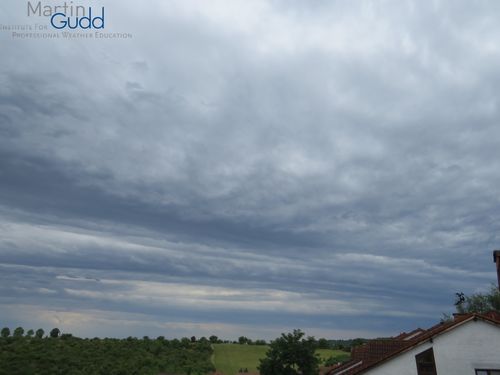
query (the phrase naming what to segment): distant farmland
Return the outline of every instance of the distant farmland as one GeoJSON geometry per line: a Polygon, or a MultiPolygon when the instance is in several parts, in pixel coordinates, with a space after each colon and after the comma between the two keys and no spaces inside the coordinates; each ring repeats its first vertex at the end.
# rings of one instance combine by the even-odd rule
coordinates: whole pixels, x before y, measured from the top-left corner
{"type": "MultiPolygon", "coordinates": [[[[257,367],[259,364],[259,359],[264,358],[269,347],[267,346],[251,345],[229,344],[214,344],[213,362],[218,372],[227,375],[234,375],[238,373],[240,369],[248,369],[248,373],[258,373],[257,367]]],[[[320,356],[322,362],[334,355],[335,356],[348,357],[348,353],[337,350],[325,349],[320,349],[316,351],[320,356]]]]}

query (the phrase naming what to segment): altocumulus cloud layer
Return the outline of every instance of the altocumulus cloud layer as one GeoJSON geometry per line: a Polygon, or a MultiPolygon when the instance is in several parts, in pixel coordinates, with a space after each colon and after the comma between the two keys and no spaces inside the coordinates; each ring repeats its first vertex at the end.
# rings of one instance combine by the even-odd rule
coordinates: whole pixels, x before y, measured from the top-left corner
{"type": "MultiPolygon", "coordinates": [[[[134,1],[102,1],[91,4],[106,7],[107,29],[134,34],[131,40],[14,40],[8,32],[1,32],[0,92],[0,325],[50,328],[54,326],[83,336],[216,335],[231,338],[243,334],[256,338],[270,338],[297,326],[319,337],[381,336],[436,321],[442,313],[451,311],[454,291],[482,291],[495,280],[490,251],[499,245],[500,150],[499,146],[500,5],[495,2],[441,1],[307,1],[154,1],[145,6],[134,1]]],[[[27,23],[25,3],[9,0],[0,5],[2,24],[27,23]]]]}

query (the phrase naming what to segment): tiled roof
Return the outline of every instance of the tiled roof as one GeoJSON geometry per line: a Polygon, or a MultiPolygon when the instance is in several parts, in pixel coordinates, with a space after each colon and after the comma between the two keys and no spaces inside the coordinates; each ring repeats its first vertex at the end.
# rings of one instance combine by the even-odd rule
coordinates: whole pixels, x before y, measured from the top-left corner
{"type": "Polygon", "coordinates": [[[404,332],[394,338],[394,339],[405,340],[405,341],[410,340],[415,338],[419,335],[426,332],[426,331],[420,328],[415,329],[415,330],[408,333],[406,333],[404,332]]]}
{"type": "Polygon", "coordinates": [[[492,312],[485,314],[455,314],[453,321],[440,323],[426,330],[417,329],[409,333],[403,333],[393,338],[380,340],[373,340],[363,345],[353,348],[350,361],[339,366],[332,368],[325,373],[328,375],[355,375],[362,374],[366,371],[412,348],[417,345],[433,338],[438,335],[442,334],[470,321],[483,320],[494,324],[500,326],[500,313],[496,312],[492,312]]]}

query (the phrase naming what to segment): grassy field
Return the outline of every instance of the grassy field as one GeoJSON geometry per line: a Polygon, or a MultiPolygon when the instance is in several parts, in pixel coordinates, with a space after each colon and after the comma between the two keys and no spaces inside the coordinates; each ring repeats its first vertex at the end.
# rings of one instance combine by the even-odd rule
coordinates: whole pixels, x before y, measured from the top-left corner
{"type": "Polygon", "coordinates": [[[320,355],[321,360],[321,364],[322,364],[328,359],[333,356],[339,357],[340,359],[339,360],[341,361],[346,359],[349,357],[349,353],[345,352],[346,351],[327,349],[319,349],[315,352],[320,355]]]}
{"type": "MultiPolygon", "coordinates": [[[[247,368],[250,373],[258,373],[257,367],[259,364],[259,359],[265,357],[268,346],[245,345],[233,344],[218,344],[213,345],[214,349],[213,362],[218,372],[219,372],[225,375],[233,375],[237,374],[239,370],[247,368]]],[[[320,349],[317,352],[322,360],[323,361],[333,355],[345,354],[347,353],[338,350],[320,349]]]]}
{"type": "Polygon", "coordinates": [[[266,351],[268,350],[268,346],[247,345],[231,344],[214,344],[214,354],[213,361],[217,371],[222,373],[225,375],[233,375],[238,373],[239,369],[247,368],[250,373],[258,373],[257,367],[259,364],[259,359],[265,357],[266,351]]]}

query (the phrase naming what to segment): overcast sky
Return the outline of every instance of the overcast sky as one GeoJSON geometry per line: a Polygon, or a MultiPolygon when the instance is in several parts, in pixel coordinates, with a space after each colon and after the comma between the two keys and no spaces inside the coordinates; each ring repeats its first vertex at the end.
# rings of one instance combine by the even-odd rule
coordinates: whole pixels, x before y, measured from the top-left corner
{"type": "MultiPolygon", "coordinates": [[[[491,252],[500,246],[500,1],[373,1],[171,0],[150,2],[94,0],[80,3],[106,8],[106,32],[129,32],[133,38],[103,40],[13,39],[10,31],[0,31],[0,326],[59,329],[81,336],[204,336],[270,338],[297,327],[316,337],[339,338],[388,336],[432,324],[453,310],[454,293],[486,291],[496,280],[491,252]]],[[[4,0],[0,5],[0,25],[48,24],[48,18],[27,17],[25,0],[4,0]]]]}

